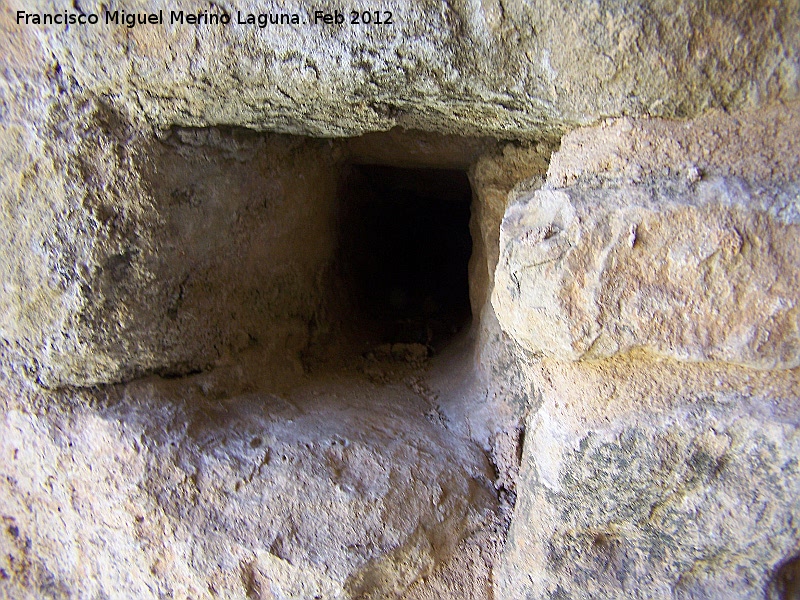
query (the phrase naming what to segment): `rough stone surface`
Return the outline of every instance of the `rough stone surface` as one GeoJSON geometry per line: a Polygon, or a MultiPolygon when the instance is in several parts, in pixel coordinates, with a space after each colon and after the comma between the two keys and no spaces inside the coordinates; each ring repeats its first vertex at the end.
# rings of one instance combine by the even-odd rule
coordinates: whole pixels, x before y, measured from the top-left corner
{"type": "Polygon", "coordinates": [[[795,106],[778,106],[757,113],[717,114],[687,122],[623,119],[568,134],[551,160],[546,183],[530,178],[531,188],[513,191],[500,228],[500,253],[491,303],[502,328],[519,346],[515,356],[529,390],[522,459],[515,487],[517,499],[501,565],[495,572],[495,594],[505,598],[788,598],[800,545],[797,524],[800,363],[798,328],[799,226],[795,106]]]}
{"type": "Polygon", "coordinates": [[[439,570],[454,560],[474,565],[460,585],[489,580],[482,547],[468,537],[492,523],[496,501],[486,460],[477,448],[424,416],[432,408],[402,381],[378,387],[357,374],[307,382],[286,393],[228,393],[243,385],[240,368],[233,367],[170,383],[156,378],[110,389],[99,395],[53,395],[22,403],[6,388],[0,439],[0,519],[0,597],[80,597],[373,598],[398,598],[416,582],[417,593],[428,588],[421,579],[437,580],[439,570]],[[31,410],[36,404],[49,406],[44,413],[31,410]]]}
{"type": "MultiPolygon", "coordinates": [[[[800,215],[794,145],[782,135],[772,140],[767,129],[750,144],[753,149],[766,148],[762,158],[746,163],[742,156],[745,144],[734,134],[718,142],[700,170],[664,176],[654,163],[657,157],[665,158],[664,169],[676,164],[674,158],[658,149],[644,157],[637,182],[622,175],[627,159],[608,148],[617,145],[619,128],[598,131],[601,141],[598,145],[573,141],[592,139],[586,132],[573,138],[567,159],[556,158],[545,189],[519,194],[504,216],[500,237],[501,257],[497,270],[493,301],[503,329],[531,352],[571,360],[609,357],[638,347],[682,360],[732,362],[760,368],[792,368],[800,365],[799,288],[800,256],[796,242],[800,233],[800,215]],[[576,146],[584,147],[586,158],[580,171],[566,165],[578,165],[576,146]],[[769,164],[775,180],[762,178],[769,164]],[[590,178],[592,165],[599,165],[599,176],[590,178]],[[564,188],[554,187],[563,181],[574,181],[564,188]],[[604,157],[618,157],[611,164],[604,157]]],[[[644,134],[623,136],[622,146],[631,139],[663,139],[662,145],[681,144],[680,135],[668,136],[663,122],[654,126],[646,121],[644,134]]],[[[688,125],[674,124],[678,133],[694,129],[688,125]]],[[[709,130],[703,123],[696,129],[709,130]]]]}
{"type": "Polygon", "coordinates": [[[149,372],[176,374],[203,369],[253,344],[271,348],[277,361],[298,369],[297,357],[329,324],[341,284],[332,280],[338,238],[338,189],[345,162],[377,162],[400,166],[466,167],[489,141],[452,138],[430,134],[393,132],[334,142],[255,133],[241,128],[171,129],[154,138],[142,125],[96,99],[64,109],[56,96],[33,123],[22,104],[12,103],[0,130],[2,220],[0,266],[4,292],[0,298],[0,339],[19,369],[44,386],[85,385],[124,380],[149,372]]]}
{"type": "MultiPolygon", "coordinates": [[[[545,140],[535,144],[508,144],[483,154],[469,170],[473,194],[470,224],[473,246],[469,264],[469,282],[473,321],[475,371],[488,389],[485,398],[481,405],[468,407],[473,421],[483,421],[483,425],[473,424],[473,436],[493,436],[498,429],[505,436],[515,436],[524,416],[531,408],[528,380],[522,369],[518,349],[514,341],[501,327],[490,299],[495,283],[495,272],[499,258],[499,244],[500,228],[512,191],[517,187],[521,190],[535,189],[543,183],[549,159],[556,144],[552,141],[545,140]]],[[[515,478],[509,475],[507,483],[508,491],[513,491],[515,478]]],[[[509,453],[515,455],[516,449],[509,453]]]]}
{"type": "Polygon", "coordinates": [[[776,572],[800,552],[797,496],[800,491],[798,395],[800,391],[798,373],[787,371],[765,374],[742,368],[690,365],[637,357],[592,364],[540,362],[532,372],[543,401],[540,409],[528,419],[516,508],[501,569],[496,576],[496,593],[502,598],[765,598],[775,587],[776,572]]]}
{"type": "MultiPolygon", "coordinates": [[[[232,25],[180,26],[34,27],[15,24],[16,11],[75,10],[70,2],[33,2],[6,1],[2,10],[4,47],[16,49],[9,63],[25,70],[46,63],[90,94],[111,96],[129,112],[139,114],[160,127],[232,125],[311,135],[350,135],[399,126],[464,134],[489,134],[508,139],[526,137],[595,121],[607,115],[692,116],[708,108],[759,104],[769,99],[794,97],[798,91],[798,1],[672,2],[525,2],[421,0],[383,3],[380,9],[392,11],[395,23],[385,26],[313,25],[313,7],[294,1],[278,5],[239,0],[218,6],[194,0],[181,3],[184,12],[230,13],[232,25]],[[297,13],[302,25],[257,27],[236,24],[238,13],[297,13]]],[[[169,8],[149,0],[137,0],[124,5],[128,13],[156,11],[169,8]]],[[[82,2],[81,11],[101,13],[104,3],[82,2]]]]}
{"type": "Polygon", "coordinates": [[[729,113],[713,111],[701,118],[680,122],[661,119],[610,119],[603,125],[578,129],[562,137],[560,146],[548,167],[547,183],[554,188],[566,187],[579,182],[597,183],[621,180],[636,183],[657,177],[681,176],[695,182],[707,174],[740,178],[756,184],[768,182],[779,184],[797,181],[800,168],[800,154],[797,147],[800,134],[800,103],[767,105],[756,111],[729,113]]]}
{"type": "Polygon", "coordinates": [[[518,185],[525,189],[534,189],[542,184],[555,143],[542,141],[534,145],[521,145],[508,144],[493,152],[485,152],[470,168],[470,179],[474,195],[474,201],[472,206],[470,228],[473,240],[473,251],[470,261],[470,291],[473,314],[479,314],[489,299],[494,282],[494,276],[499,257],[498,241],[500,234],[500,226],[507,208],[510,192],[518,185]]]}
{"type": "Polygon", "coordinates": [[[392,26],[314,25],[256,27],[237,24],[237,13],[295,13],[305,22],[316,8],[300,2],[125,2],[124,11],[228,11],[233,25],[41,27],[16,24],[15,11],[101,12],[115,3],[7,0],[0,4],[0,486],[0,597],[287,598],[471,598],[765,598],[783,600],[797,593],[799,559],[800,237],[799,0],[668,1],[389,0],[392,26]],[[363,348],[338,330],[346,283],[336,265],[341,172],[350,163],[467,169],[474,192],[469,289],[474,325],[434,359],[420,343],[363,348]],[[290,139],[279,132],[331,138],[367,134],[354,140],[290,139]]]}
{"type": "MultiPolygon", "coordinates": [[[[263,136],[239,130],[175,130],[161,140],[144,141],[133,126],[103,104],[90,102],[80,108],[79,117],[60,115],[58,136],[46,143],[42,131],[30,139],[35,146],[22,165],[12,162],[5,164],[6,184],[2,187],[3,223],[0,240],[4,250],[0,258],[4,292],[0,298],[0,335],[20,366],[44,386],[86,385],[129,378],[148,371],[180,373],[203,368],[253,343],[274,347],[278,356],[295,353],[308,343],[308,322],[322,310],[320,287],[330,264],[334,244],[333,203],[337,181],[331,151],[321,152],[318,143],[263,136]]],[[[10,127],[2,133],[8,141],[17,133],[10,127]]]]}

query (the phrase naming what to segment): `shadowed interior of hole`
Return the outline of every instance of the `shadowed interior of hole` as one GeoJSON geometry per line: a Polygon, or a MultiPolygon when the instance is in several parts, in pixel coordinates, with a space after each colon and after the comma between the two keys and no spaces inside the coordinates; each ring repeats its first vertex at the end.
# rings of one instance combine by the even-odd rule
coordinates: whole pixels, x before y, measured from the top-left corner
{"type": "Polygon", "coordinates": [[[800,600],[800,557],[795,556],[783,563],[777,571],[770,587],[769,599],[777,600],[800,600]]]}
{"type": "Polygon", "coordinates": [[[456,170],[434,169],[413,169],[367,165],[354,165],[343,178],[341,189],[340,258],[345,280],[349,282],[350,300],[356,311],[358,325],[369,330],[373,342],[426,343],[435,350],[439,349],[470,321],[468,266],[472,243],[469,229],[471,190],[466,172],[456,170]]]}

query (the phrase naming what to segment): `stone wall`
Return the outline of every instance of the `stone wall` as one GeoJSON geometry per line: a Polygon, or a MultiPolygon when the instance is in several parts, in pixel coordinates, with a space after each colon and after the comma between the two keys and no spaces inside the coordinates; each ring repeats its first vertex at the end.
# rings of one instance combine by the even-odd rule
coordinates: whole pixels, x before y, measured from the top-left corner
{"type": "Polygon", "coordinates": [[[517,488],[519,494],[498,586],[502,597],[762,598],[775,585],[776,573],[800,551],[796,521],[800,474],[798,470],[798,318],[800,258],[797,242],[800,230],[797,178],[797,105],[772,107],[755,113],[715,114],[685,123],[624,119],[570,133],[553,156],[544,186],[512,194],[500,230],[500,253],[492,302],[503,330],[518,343],[532,385],[542,401],[527,417],[524,455],[517,488]]]}
{"type": "MultiPolygon", "coordinates": [[[[16,25],[13,11],[72,10],[69,1],[10,2],[3,12],[10,47],[30,49],[30,55],[19,53],[16,60],[28,66],[43,55],[88,93],[110,96],[159,126],[232,125],[309,135],[351,135],[398,126],[463,134],[488,134],[508,139],[539,137],[543,131],[560,131],[610,115],[692,116],[709,108],[753,105],[798,93],[797,2],[742,0],[697,2],[502,2],[495,0],[444,2],[424,0],[384,2],[380,8],[393,12],[392,26],[314,26],[314,11],[348,7],[313,7],[297,1],[271,5],[242,0],[223,5],[234,21],[230,26],[159,26],[34,29],[16,25]],[[238,13],[294,13],[305,26],[273,26],[266,29],[238,24],[238,13]]],[[[126,2],[127,13],[182,9],[186,12],[216,11],[204,1],[192,0],[170,8],[149,0],[126,2]]],[[[101,2],[83,2],[81,10],[101,14],[101,2]]]]}
{"type": "Polygon", "coordinates": [[[139,0],[125,3],[8,0],[0,5],[0,427],[0,596],[335,598],[795,598],[799,551],[800,441],[800,203],[799,0],[566,2],[392,0],[382,5],[395,19],[389,27],[314,24],[314,7],[298,2],[182,2],[180,7],[139,0]],[[341,172],[350,163],[468,170],[473,192],[469,278],[473,329],[428,372],[424,347],[339,355],[345,341],[314,354],[347,317],[337,259],[341,172]],[[18,13],[123,10],[130,12],[229,12],[231,25],[37,26],[19,22],[18,13]],[[297,15],[298,25],[257,28],[237,16],[264,11],[297,15]]]}
{"type": "MultiPolygon", "coordinates": [[[[6,209],[1,267],[5,287],[0,328],[6,348],[16,363],[44,386],[85,385],[121,380],[152,371],[176,374],[199,370],[255,343],[275,350],[278,361],[308,345],[308,323],[323,310],[322,290],[335,245],[334,203],[338,176],[330,150],[323,153],[324,143],[260,135],[232,129],[174,129],[153,140],[111,108],[93,100],[80,105],[78,118],[52,116],[30,142],[40,152],[25,158],[26,163],[6,162],[7,183],[1,191],[6,209]]],[[[8,127],[3,138],[9,140],[17,134],[8,127]]]]}

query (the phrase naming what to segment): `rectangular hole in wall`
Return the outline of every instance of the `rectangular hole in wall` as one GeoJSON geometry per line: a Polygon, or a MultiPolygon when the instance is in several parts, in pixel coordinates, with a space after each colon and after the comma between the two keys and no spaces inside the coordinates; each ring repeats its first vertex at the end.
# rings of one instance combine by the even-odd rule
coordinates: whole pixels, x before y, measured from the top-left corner
{"type": "Polygon", "coordinates": [[[468,279],[468,266],[472,245],[469,226],[472,193],[467,173],[454,169],[406,168],[376,165],[352,165],[343,177],[340,188],[341,207],[339,264],[353,313],[352,325],[371,343],[420,343],[438,351],[471,321],[468,279]]]}

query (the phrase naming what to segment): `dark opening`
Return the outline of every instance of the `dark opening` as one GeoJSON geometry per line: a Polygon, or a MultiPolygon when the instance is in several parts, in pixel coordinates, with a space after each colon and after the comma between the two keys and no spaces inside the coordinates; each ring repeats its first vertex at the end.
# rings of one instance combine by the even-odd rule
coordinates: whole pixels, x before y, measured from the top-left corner
{"type": "Polygon", "coordinates": [[[342,184],[341,256],[345,279],[350,283],[350,301],[357,312],[356,323],[376,342],[403,343],[423,343],[437,351],[469,322],[471,316],[468,285],[468,265],[472,244],[469,228],[471,189],[466,173],[457,170],[396,168],[383,166],[359,165],[351,167],[342,184]]]}
{"type": "Polygon", "coordinates": [[[778,569],[770,585],[768,597],[772,600],[800,600],[800,557],[795,556],[783,563],[778,569]]]}

